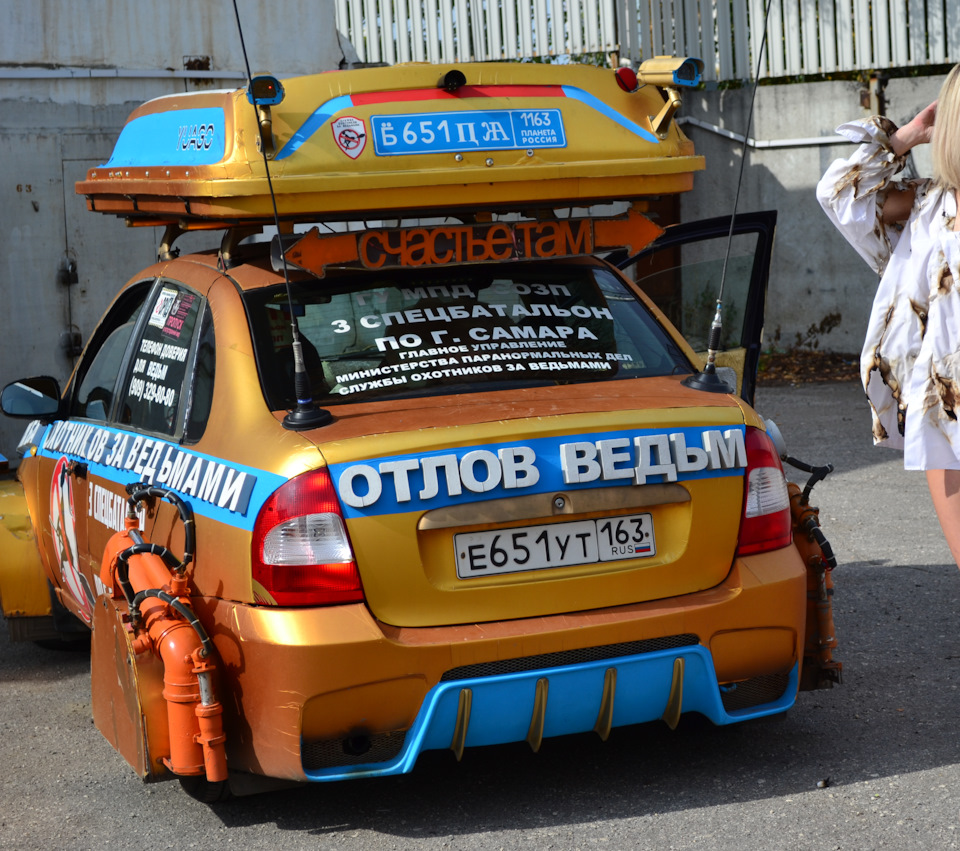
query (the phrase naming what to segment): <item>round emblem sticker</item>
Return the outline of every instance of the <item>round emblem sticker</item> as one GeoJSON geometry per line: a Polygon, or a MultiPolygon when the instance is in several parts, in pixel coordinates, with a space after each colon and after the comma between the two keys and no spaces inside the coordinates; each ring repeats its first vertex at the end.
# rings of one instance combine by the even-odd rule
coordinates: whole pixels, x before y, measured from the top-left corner
{"type": "Polygon", "coordinates": [[[87,624],[92,623],[92,616],[94,597],[88,582],[81,572],[76,529],[76,511],[71,477],[67,457],[61,457],[55,467],[51,486],[50,513],[51,527],[62,580],[67,590],[77,603],[82,617],[87,624]]]}
{"type": "Polygon", "coordinates": [[[366,141],[366,133],[364,120],[349,116],[344,116],[332,122],[332,132],[337,145],[349,158],[356,159],[361,154],[365,147],[366,141]]]}

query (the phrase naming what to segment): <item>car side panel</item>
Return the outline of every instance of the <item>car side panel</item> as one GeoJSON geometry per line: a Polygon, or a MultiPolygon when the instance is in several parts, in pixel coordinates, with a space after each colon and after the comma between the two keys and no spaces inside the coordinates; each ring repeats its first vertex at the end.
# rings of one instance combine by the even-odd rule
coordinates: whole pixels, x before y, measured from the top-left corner
{"type": "Polygon", "coordinates": [[[0,481],[0,573],[0,604],[5,619],[51,616],[51,604],[47,581],[42,567],[22,485],[12,479],[0,481]]]}

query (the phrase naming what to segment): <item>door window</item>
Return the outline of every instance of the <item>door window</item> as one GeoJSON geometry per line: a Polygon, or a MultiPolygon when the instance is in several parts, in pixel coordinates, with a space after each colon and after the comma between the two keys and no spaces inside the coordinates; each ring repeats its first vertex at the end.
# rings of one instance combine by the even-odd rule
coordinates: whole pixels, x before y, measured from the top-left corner
{"type": "Polygon", "coordinates": [[[762,334],[765,297],[776,221],[776,211],[737,214],[732,229],[730,216],[672,226],[650,246],[638,254],[617,264],[627,277],[635,280],[678,329],[697,352],[704,355],[722,281],[722,332],[716,365],[730,367],[737,373],[740,395],[752,405],[762,334]]]}
{"type": "Polygon", "coordinates": [[[105,421],[111,418],[115,400],[118,379],[122,371],[124,356],[150,289],[152,282],[143,282],[122,294],[98,327],[87,349],[86,355],[80,365],[78,382],[72,398],[71,416],[105,421]]]}

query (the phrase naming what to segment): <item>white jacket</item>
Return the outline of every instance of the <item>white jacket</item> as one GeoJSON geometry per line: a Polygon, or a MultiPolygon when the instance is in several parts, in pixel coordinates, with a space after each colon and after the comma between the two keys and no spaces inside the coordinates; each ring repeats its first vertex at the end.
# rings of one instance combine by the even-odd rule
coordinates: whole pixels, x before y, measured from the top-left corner
{"type": "Polygon", "coordinates": [[[888,138],[897,127],[886,118],[876,117],[839,126],[837,133],[861,144],[848,159],[833,162],[817,186],[817,195],[823,209],[853,247],[881,277],[874,301],[861,359],[861,376],[873,414],[874,442],[903,450],[906,469],[960,469],[960,296],[956,285],[960,280],[960,235],[952,230],[957,211],[956,195],[928,179],[897,182],[892,179],[903,167],[905,157],[893,154],[888,138]],[[915,189],[914,205],[906,222],[893,226],[882,223],[881,210],[887,194],[908,186],[915,189]]]}

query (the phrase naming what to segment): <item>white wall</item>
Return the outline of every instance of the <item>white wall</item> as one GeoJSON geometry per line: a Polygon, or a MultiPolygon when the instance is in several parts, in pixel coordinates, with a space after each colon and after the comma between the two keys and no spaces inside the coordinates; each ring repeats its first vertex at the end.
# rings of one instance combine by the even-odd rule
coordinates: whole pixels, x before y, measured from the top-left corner
{"type": "MultiPolygon", "coordinates": [[[[781,348],[789,348],[808,327],[834,312],[843,316],[839,326],[819,340],[819,348],[840,352],[859,353],[878,279],[826,219],[815,197],[815,185],[833,158],[850,155],[853,145],[845,143],[826,145],[809,144],[783,148],[750,148],[738,208],[742,211],[777,208],[779,219],[766,310],[765,341],[770,345],[779,328],[781,348]]],[[[833,136],[836,125],[872,113],[861,105],[861,84],[851,81],[762,86],[757,91],[752,138],[758,142],[833,136]]],[[[681,209],[684,220],[732,213],[743,144],[688,125],[684,129],[706,159],[706,171],[696,174],[694,191],[682,197],[681,209]]],[[[743,134],[746,127],[751,88],[695,93],[687,98],[680,113],[743,134]]],[[[886,115],[903,124],[936,97],[943,77],[919,77],[891,80],[886,87],[886,115]]],[[[921,148],[914,157],[919,174],[929,174],[929,154],[921,148]]]]}

